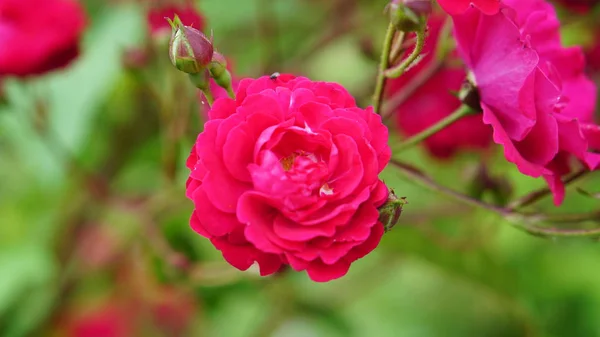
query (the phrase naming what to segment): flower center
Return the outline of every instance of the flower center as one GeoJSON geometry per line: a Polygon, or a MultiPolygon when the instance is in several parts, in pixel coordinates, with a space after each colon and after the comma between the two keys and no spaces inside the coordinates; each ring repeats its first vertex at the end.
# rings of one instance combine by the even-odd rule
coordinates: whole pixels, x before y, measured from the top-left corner
{"type": "Polygon", "coordinates": [[[295,153],[292,153],[291,155],[281,159],[281,164],[283,168],[286,172],[291,170],[295,161],[296,157],[299,156],[295,153]]]}
{"type": "Polygon", "coordinates": [[[317,163],[318,161],[315,155],[301,150],[294,152],[288,156],[280,159],[281,164],[285,172],[286,171],[287,172],[293,169],[296,159],[300,157],[311,160],[312,162],[317,163]]]}

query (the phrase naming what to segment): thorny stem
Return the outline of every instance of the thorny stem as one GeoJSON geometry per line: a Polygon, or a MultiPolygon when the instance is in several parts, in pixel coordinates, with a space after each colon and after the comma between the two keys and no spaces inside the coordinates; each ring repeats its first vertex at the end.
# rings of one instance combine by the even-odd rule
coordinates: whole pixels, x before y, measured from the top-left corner
{"type": "MultiPolygon", "coordinates": [[[[385,72],[389,65],[389,61],[390,53],[395,32],[394,26],[391,22],[388,26],[386,34],[383,45],[383,48],[380,61],[379,68],[373,100],[374,113],[380,114],[381,107],[383,99],[383,96],[386,79],[385,72]]],[[[403,40],[404,36],[403,34],[399,38],[403,40]]]]}
{"type": "Polygon", "coordinates": [[[425,39],[426,35],[425,31],[426,27],[425,25],[416,32],[416,43],[414,48],[410,55],[398,65],[390,69],[385,70],[384,75],[389,78],[397,78],[403,75],[406,70],[414,64],[421,54],[425,43],[425,39]]]}
{"type": "Polygon", "coordinates": [[[580,214],[563,214],[551,215],[535,213],[524,213],[508,208],[499,207],[470,197],[462,193],[441,185],[415,167],[392,158],[389,162],[412,181],[435,192],[441,193],[465,204],[487,210],[495,213],[511,222],[513,226],[534,235],[545,237],[600,237],[600,227],[587,229],[583,228],[572,229],[540,226],[539,223],[547,223],[555,225],[563,223],[592,223],[598,225],[600,224],[600,212],[596,212],[580,214]]]}
{"type": "Polygon", "coordinates": [[[440,185],[431,178],[417,168],[411,165],[392,158],[389,162],[401,171],[406,176],[416,183],[432,191],[441,193],[463,203],[468,205],[486,209],[501,214],[509,214],[503,208],[483,202],[444,186],[440,185]]]}
{"type": "Polygon", "coordinates": [[[398,150],[401,151],[416,145],[420,143],[428,138],[452,124],[462,118],[474,112],[469,106],[463,105],[449,115],[435,124],[403,142],[399,147],[398,150]]]}

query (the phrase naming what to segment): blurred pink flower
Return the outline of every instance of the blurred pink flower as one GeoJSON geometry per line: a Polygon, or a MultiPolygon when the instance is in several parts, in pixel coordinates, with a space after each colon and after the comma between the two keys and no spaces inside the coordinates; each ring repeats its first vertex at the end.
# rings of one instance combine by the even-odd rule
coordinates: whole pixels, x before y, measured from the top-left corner
{"type": "MultiPolygon", "coordinates": [[[[446,61],[445,64],[441,64],[433,74],[396,108],[394,112],[399,130],[407,136],[412,136],[426,129],[450,114],[461,105],[459,99],[453,95],[451,91],[459,91],[466,75],[462,68],[451,68],[446,61]]],[[[439,158],[448,158],[452,156],[458,151],[468,149],[485,149],[490,145],[492,137],[489,126],[482,124],[482,115],[472,115],[458,121],[427,139],[424,143],[431,154],[439,158]]],[[[427,71],[436,66],[436,58],[435,51],[445,17],[438,15],[430,18],[428,24],[428,42],[423,50],[424,56],[422,60],[402,76],[388,81],[387,90],[388,98],[402,92],[427,71]]],[[[450,55],[453,60],[455,55],[450,55]]]]}
{"type": "Polygon", "coordinates": [[[85,26],[86,17],[82,8],[76,0],[1,0],[0,5],[0,55],[0,76],[20,76],[37,75],[66,66],[78,56],[80,39],[85,26]]]}
{"type": "Polygon", "coordinates": [[[209,118],[190,155],[187,164],[191,172],[187,185],[187,196],[194,202],[195,208],[190,224],[194,230],[211,241],[229,263],[244,271],[257,261],[261,275],[273,274],[285,263],[298,271],[306,270],[311,279],[318,281],[330,281],[346,274],[352,262],[366,255],[378,245],[384,230],[377,210],[387,199],[388,189],[377,177],[390,159],[390,149],[387,144],[388,133],[380,118],[370,109],[357,108],[354,100],[344,88],[334,83],[314,82],[302,77],[280,75],[240,81],[235,100],[224,98],[217,99],[209,113],[209,118]]]}
{"type": "Polygon", "coordinates": [[[166,18],[173,19],[175,15],[178,15],[182,22],[186,26],[190,26],[200,31],[203,31],[205,23],[203,16],[196,9],[192,1],[186,1],[186,3],[182,5],[178,4],[171,4],[164,6],[153,7],[147,14],[147,20],[149,29],[151,34],[154,35],[166,34],[170,35],[171,27],[166,19],[166,18]]]}
{"type": "Polygon", "coordinates": [[[98,307],[73,317],[71,321],[67,323],[67,337],[127,337],[132,336],[134,331],[132,318],[135,314],[119,305],[116,303],[105,303],[98,307]]]}
{"type": "Polygon", "coordinates": [[[506,7],[498,14],[489,16],[474,8],[461,15],[454,16],[455,32],[459,51],[473,75],[480,94],[484,122],[494,129],[494,141],[503,146],[506,159],[516,164],[521,173],[534,177],[544,177],[552,190],[555,204],[560,205],[564,198],[564,187],[560,178],[569,171],[568,160],[573,154],[592,169],[597,168],[600,155],[590,152],[588,140],[597,136],[591,118],[596,101],[594,86],[583,74],[583,57],[580,48],[563,48],[560,43],[559,24],[552,6],[543,0],[505,0],[506,7]],[[584,133],[585,127],[591,130],[584,133]]]}

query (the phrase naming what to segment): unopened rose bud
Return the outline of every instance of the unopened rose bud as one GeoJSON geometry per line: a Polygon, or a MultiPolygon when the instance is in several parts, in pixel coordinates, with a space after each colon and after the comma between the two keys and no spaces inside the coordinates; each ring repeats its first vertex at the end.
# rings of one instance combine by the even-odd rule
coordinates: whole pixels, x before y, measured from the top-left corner
{"type": "Polygon", "coordinates": [[[386,232],[392,229],[398,222],[402,212],[403,206],[408,203],[405,197],[398,198],[392,189],[389,194],[388,199],[379,209],[379,220],[383,225],[386,232]]]}
{"type": "Polygon", "coordinates": [[[392,0],[388,6],[389,13],[391,22],[393,23],[397,30],[405,32],[413,32],[419,30],[422,26],[426,24],[427,18],[432,13],[432,5],[431,0],[392,0]]]}
{"type": "Polygon", "coordinates": [[[202,72],[211,62],[214,52],[212,43],[203,33],[196,29],[188,26],[183,25],[176,15],[173,21],[169,20],[172,28],[172,34],[169,45],[169,56],[172,63],[176,68],[183,72],[190,74],[196,74],[202,72]]]}

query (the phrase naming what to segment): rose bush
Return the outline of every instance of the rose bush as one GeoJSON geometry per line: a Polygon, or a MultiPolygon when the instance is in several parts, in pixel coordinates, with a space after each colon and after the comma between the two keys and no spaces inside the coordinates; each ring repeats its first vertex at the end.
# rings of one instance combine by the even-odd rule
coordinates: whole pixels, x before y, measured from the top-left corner
{"type": "Polygon", "coordinates": [[[85,14],[79,3],[74,0],[1,0],[0,5],[0,56],[0,76],[24,76],[41,74],[67,65],[78,56],[80,39],[85,26],[85,14]]]}
{"type": "Polygon", "coordinates": [[[235,100],[224,98],[217,99],[209,113],[209,118],[187,161],[191,173],[187,185],[187,196],[194,202],[195,208],[190,223],[194,230],[211,241],[229,263],[242,271],[257,261],[261,275],[273,274],[286,264],[298,271],[306,270],[310,278],[316,281],[328,281],[345,275],[352,262],[366,255],[378,245],[384,231],[377,208],[388,198],[388,189],[378,176],[390,159],[387,129],[371,108],[361,109],[345,89],[335,83],[313,82],[306,78],[283,75],[256,79],[245,79],[240,82],[235,100]]]}

